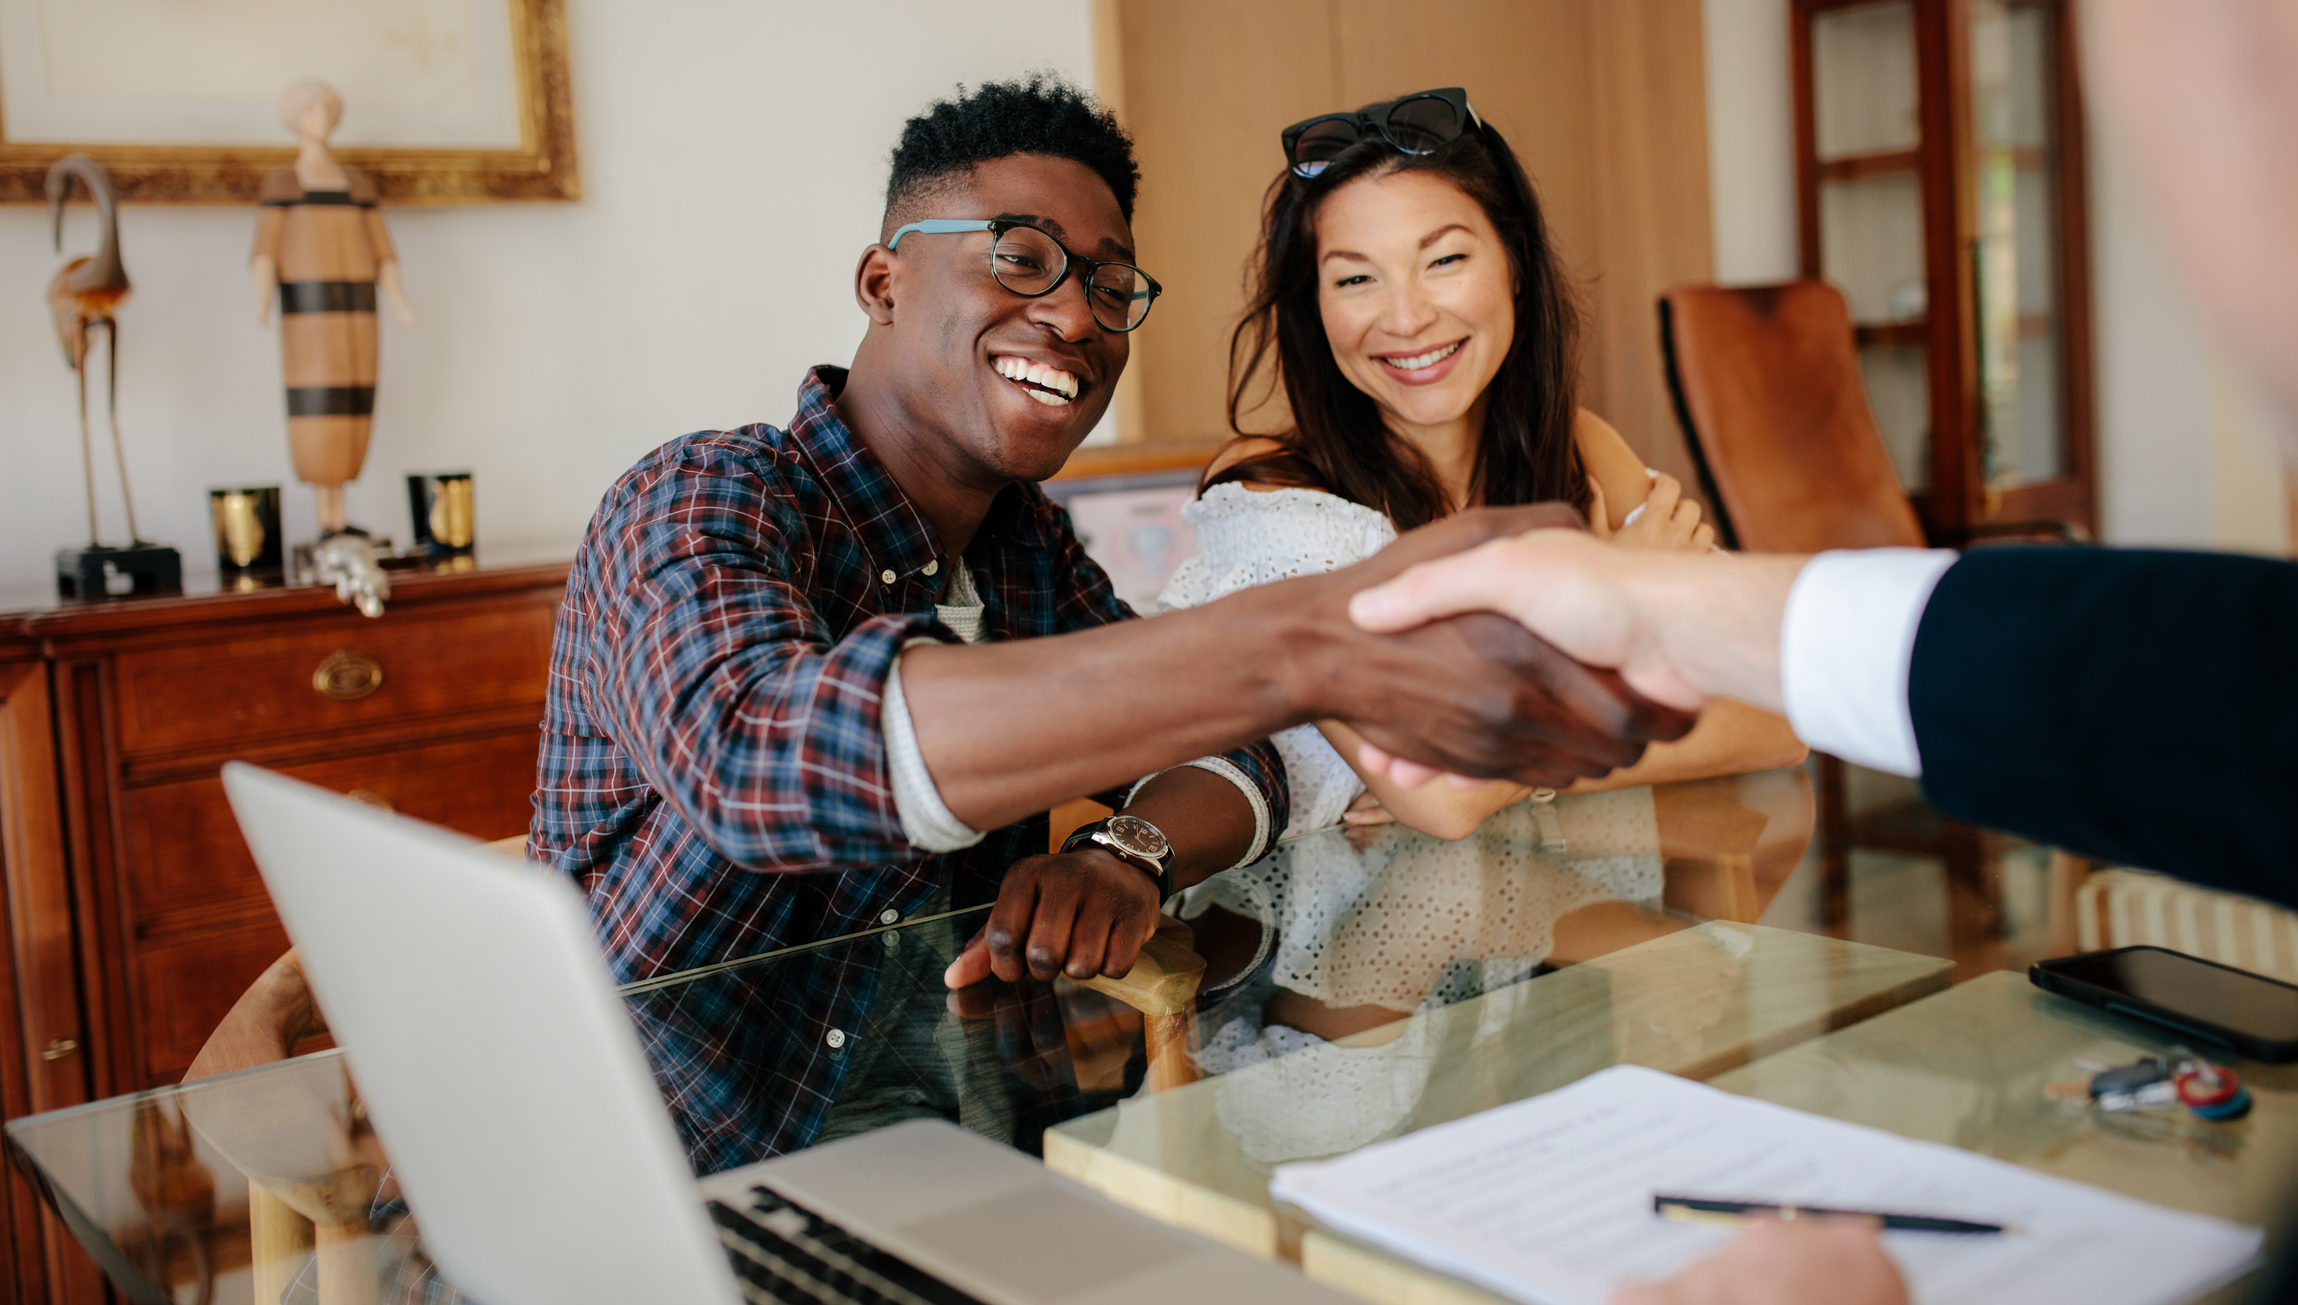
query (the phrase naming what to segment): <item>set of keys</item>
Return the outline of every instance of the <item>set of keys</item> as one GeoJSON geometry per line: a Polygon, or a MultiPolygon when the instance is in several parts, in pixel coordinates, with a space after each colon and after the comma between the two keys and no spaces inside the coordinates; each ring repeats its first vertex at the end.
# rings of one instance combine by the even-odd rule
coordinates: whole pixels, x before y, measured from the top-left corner
{"type": "Polygon", "coordinates": [[[2216,1123],[2240,1119],[2252,1109],[2253,1097],[2231,1071],[2196,1056],[2182,1048],[2173,1048],[2169,1054],[2145,1057],[2126,1065],[2112,1065],[2091,1061],[2076,1062],[2092,1076],[2086,1081],[2052,1085],[2053,1096],[2085,1097],[2101,1111],[2113,1113],[2182,1106],[2198,1118],[2216,1123]]]}

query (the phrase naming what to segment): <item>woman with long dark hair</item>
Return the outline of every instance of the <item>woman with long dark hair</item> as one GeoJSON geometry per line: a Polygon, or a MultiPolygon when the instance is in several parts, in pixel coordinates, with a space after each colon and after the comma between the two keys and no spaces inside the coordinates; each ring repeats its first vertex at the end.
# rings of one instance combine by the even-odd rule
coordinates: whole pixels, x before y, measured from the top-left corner
{"type": "MultiPolygon", "coordinates": [[[[1216,458],[1189,509],[1201,551],[1177,571],[1160,605],[1190,607],[1256,583],[1355,563],[1408,530],[1471,505],[1566,500],[1586,512],[1594,532],[1626,547],[1710,549],[1714,534],[1672,478],[1647,471],[1617,432],[1575,403],[1578,315],[1529,178],[1499,133],[1477,120],[1464,91],[1449,88],[1309,120],[1284,131],[1288,167],[1269,190],[1248,309],[1232,340],[1229,416],[1238,437],[1216,458]],[[1272,382],[1290,409],[1291,427],[1270,437],[1245,434],[1244,410],[1272,382]]],[[[1320,722],[1278,736],[1291,781],[1294,833],[1334,823],[1397,820],[1442,838],[1459,838],[1528,791],[1508,782],[1465,788],[1441,781],[1410,789],[1355,765],[1359,739],[1340,722],[1320,722]]],[[[1737,773],[1796,763],[1805,751],[1781,719],[1729,703],[1716,705],[1685,741],[1652,748],[1643,764],[1577,791],[1737,773]]]]}

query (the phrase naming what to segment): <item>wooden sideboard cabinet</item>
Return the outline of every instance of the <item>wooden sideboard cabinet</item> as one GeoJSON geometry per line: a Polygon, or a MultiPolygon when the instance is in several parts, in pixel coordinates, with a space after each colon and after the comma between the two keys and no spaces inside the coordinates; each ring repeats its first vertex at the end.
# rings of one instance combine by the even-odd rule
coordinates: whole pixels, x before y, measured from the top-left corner
{"type": "MultiPolygon", "coordinates": [[[[288,944],[229,809],[218,773],[225,760],[242,759],[488,840],[527,828],[549,656],[566,563],[395,573],[386,614],[372,621],[340,603],[329,589],[302,587],[41,608],[0,614],[0,888],[4,888],[7,964],[0,968],[0,1102],[12,1118],[177,1081],[235,998],[288,944]]],[[[0,1271],[0,1300],[103,1300],[101,1279],[13,1174],[0,1201],[15,1281],[0,1271]]]]}

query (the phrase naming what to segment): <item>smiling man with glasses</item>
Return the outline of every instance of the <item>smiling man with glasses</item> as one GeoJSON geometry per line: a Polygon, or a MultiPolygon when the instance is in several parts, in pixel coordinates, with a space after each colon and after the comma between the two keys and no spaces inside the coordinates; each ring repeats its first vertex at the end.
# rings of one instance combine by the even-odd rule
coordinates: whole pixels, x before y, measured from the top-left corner
{"type": "Polygon", "coordinates": [[[943,974],[900,971],[913,946],[872,967],[841,948],[783,967],[762,1008],[677,1009],[642,1022],[658,1072],[696,1166],[706,1172],[814,1143],[858,1094],[851,1077],[902,1058],[874,1047],[873,1003],[927,999],[983,979],[1126,973],[1174,890],[1261,856],[1288,818],[1284,775],[1267,733],[1327,716],[1475,767],[1555,785],[1634,762],[1646,740],[1680,734],[1685,722],[1592,675],[1496,617],[1433,627],[1401,638],[1366,635],[1346,619],[1347,594],[1410,563],[1570,513],[1532,508],[1480,531],[1420,533],[1356,571],[1291,580],[1183,613],[1137,623],[1037,483],[1055,473],[1102,417],[1160,286],[1138,267],[1130,222],[1137,178],[1130,142],[1111,117],[1073,87],[1041,78],[981,87],[910,121],[895,152],[880,240],[861,252],[854,289],[869,326],[849,368],[812,368],[789,424],[685,435],[645,457],[605,495],[571,572],[555,646],[530,848],[584,885],[611,965],[628,982],[996,899],[988,926],[943,974]],[[1123,810],[1046,856],[1048,807],[1098,793],[1123,810]]]}

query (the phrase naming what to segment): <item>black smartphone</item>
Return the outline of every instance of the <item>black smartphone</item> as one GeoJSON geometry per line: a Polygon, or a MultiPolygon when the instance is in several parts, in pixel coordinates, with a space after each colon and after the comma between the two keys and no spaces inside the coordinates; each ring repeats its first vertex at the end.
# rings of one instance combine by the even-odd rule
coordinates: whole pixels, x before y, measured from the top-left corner
{"type": "Polygon", "coordinates": [[[2104,1010],[2157,1025],[2186,1038],[2214,1043],[2256,1060],[2278,1064],[2298,1060],[2298,986],[2159,947],[2131,946],[2045,961],[2030,967],[2030,981],[2045,989],[2104,1010]]]}

